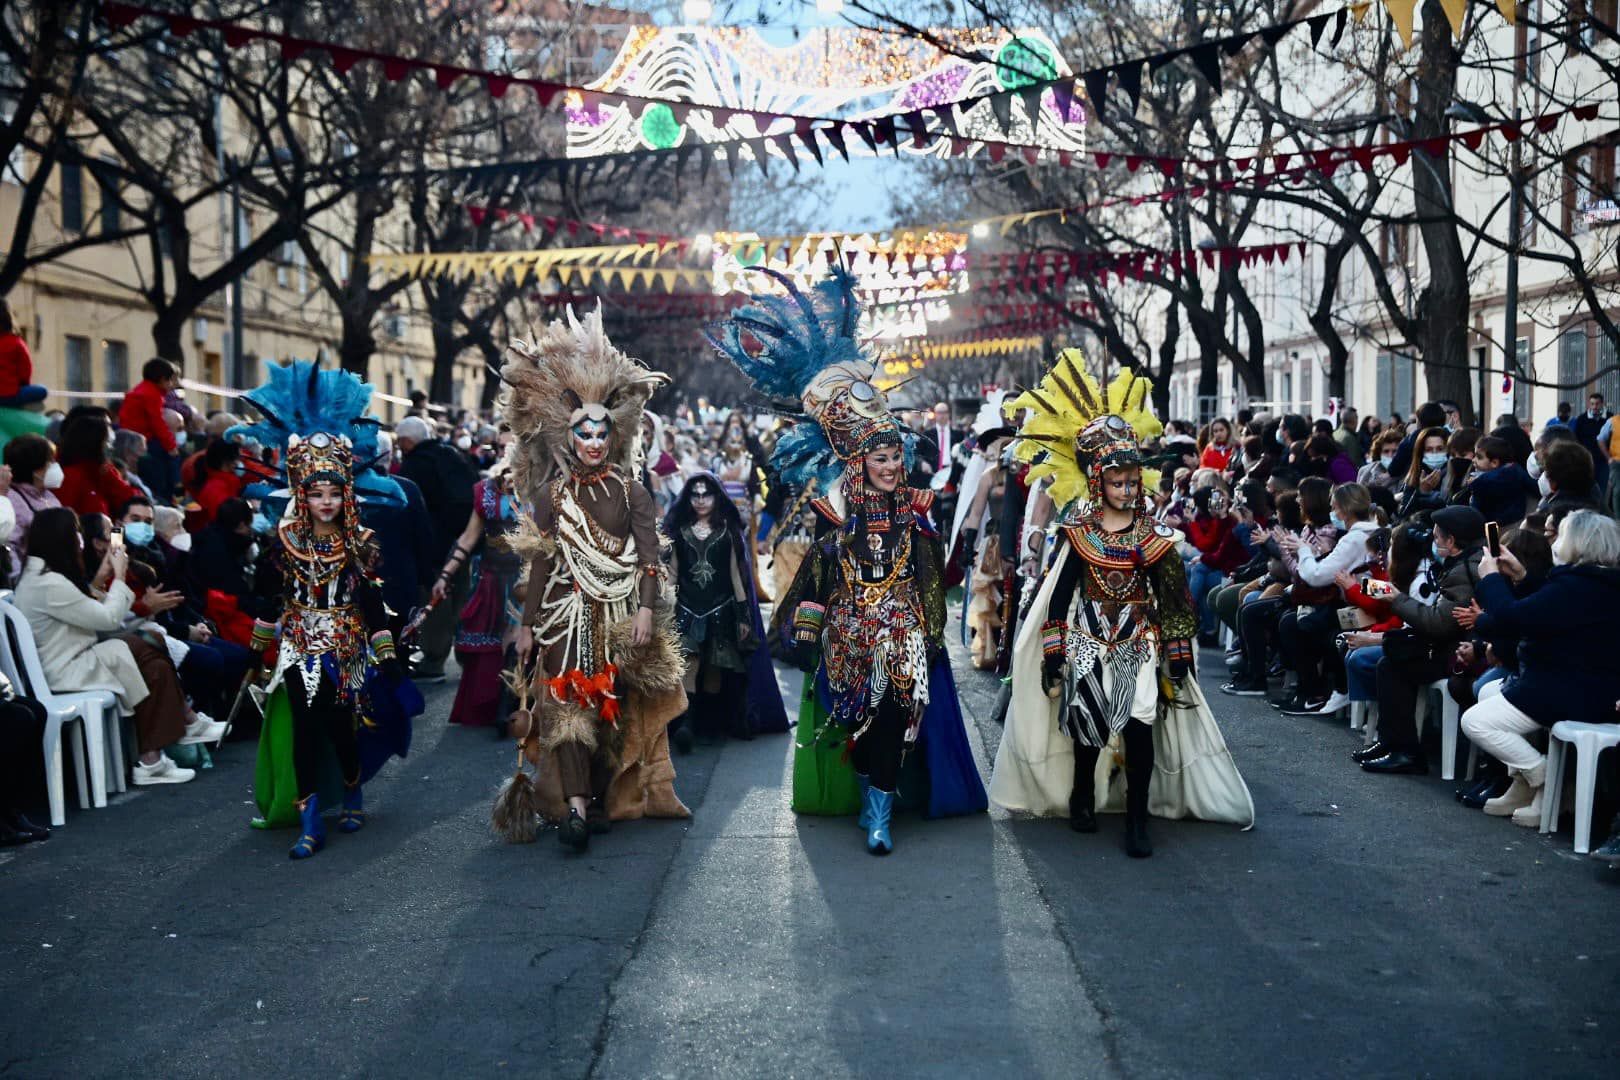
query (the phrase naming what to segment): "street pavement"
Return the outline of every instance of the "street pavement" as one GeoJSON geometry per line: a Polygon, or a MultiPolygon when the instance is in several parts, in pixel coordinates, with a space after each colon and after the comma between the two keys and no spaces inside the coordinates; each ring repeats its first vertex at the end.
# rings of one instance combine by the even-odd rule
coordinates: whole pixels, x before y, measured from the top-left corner
{"type": "MultiPolygon", "coordinates": [[[[1342,724],[1282,717],[1257,700],[1221,697],[1208,670],[1204,684],[1259,809],[1256,829],[1154,821],[1152,860],[1125,858],[1119,817],[1104,817],[1100,835],[1076,836],[1060,821],[989,817],[932,822],[899,818],[894,855],[872,859],[851,821],[793,817],[787,806],[791,740],[783,735],[703,749],[676,762],[693,821],[628,823],[571,856],[546,832],[535,845],[506,846],[488,834],[489,799],[514,761],[510,742],[445,724],[454,685],[432,688],[412,753],[367,789],[372,824],[302,864],[285,858],[291,834],[251,831],[252,745],[227,743],[213,769],[184,787],[132,790],[103,811],[76,811],[48,843],[0,852],[0,1077],[768,1076],[772,1077],[1611,1076],[1620,1044],[1617,873],[1570,854],[1568,836],[1545,837],[1460,807],[1439,779],[1367,777],[1347,760],[1356,738],[1342,724]]],[[[965,712],[986,773],[1000,732],[992,717],[997,681],[958,665],[965,712]]],[[[782,671],[783,687],[796,702],[798,674],[782,671]]]]}

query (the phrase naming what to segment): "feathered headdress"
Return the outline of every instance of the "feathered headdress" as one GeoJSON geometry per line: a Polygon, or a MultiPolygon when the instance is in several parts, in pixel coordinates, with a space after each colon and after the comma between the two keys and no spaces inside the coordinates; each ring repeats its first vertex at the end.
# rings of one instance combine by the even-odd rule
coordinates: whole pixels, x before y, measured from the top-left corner
{"type": "Polygon", "coordinates": [[[867,452],[884,445],[904,445],[909,461],[914,438],[889,411],[886,397],[874,382],[875,364],[865,355],[856,337],[860,308],[854,294],[855,279],[843,268],[834,268],[829,277],[806,293],[779,271],[762,269],[785,288],[787,296],[759,295],[707,334],[711,343],[782,409],[802,408],[805,417],[777,442],[771,465],[789,485],[803,486],[814,480],[830,493],[835,492],[846,470],[857,466],[867,452]]]}
{"type": "MultiPolygon", "coordinates": [[[[1151,382],[1129,370],[1122,370],[1105,391],[1084,368],[1084,357],[1078,349],[1067,349],[1040,383],[1014,400],[1009,408],[1031,410],[1014,443],[1013,456],[1031,464],[1029,481],[1053,476],[1051,495],[1058,508],[1077,500],[1089,500],[1106,467],[1141,463],[1139,439],[1155,437],[1164,429],[1147,405],[1151,382]]],[[[1143,489],[1156,490],[1158,479],[1156,471],[1144,470],[1143,489]]]]}
{"type": "Polygon", "coordinates": [[[367,468],[379,455],[377,436],[381,421],[367,414],[374,389],[351,372],[339,369],[321,369],[315,361],[295,360],[286,365],[266,360],[267,381],[241,396],[262,418],[254,423],[235,425],[225,432],[227,438],[241,436],[275,449],[285,483],[280,488],[266,483],[250,484],[243,494],[266,501],[279,511],[290,494],[289,485],[297,483],[286,475],[290,466],[289,448],[295,437],[302,441],[321,432],[347,443],[343,453],[352,459],[343,471],[352,478],[359,500],[404,505],[404,492],[392,478],[367,468]]]}
{"type": "Polygon", "coordinates": [[[646,402],[668,377],[651,370],[613,345],[604,332],[600,307],[580,320],[569,306],[563,319],[553,320],[530,342],[512,340],[499,375],[504,385],[499,404],[516,437],[506,452],[515,490],[532,503],[551,479],[573,467],[570,429],[585,418],[608,422],[610,429],[608,461],[619,468],[628,480],[637,475],[641,458],[640,421],[646,402]]]}

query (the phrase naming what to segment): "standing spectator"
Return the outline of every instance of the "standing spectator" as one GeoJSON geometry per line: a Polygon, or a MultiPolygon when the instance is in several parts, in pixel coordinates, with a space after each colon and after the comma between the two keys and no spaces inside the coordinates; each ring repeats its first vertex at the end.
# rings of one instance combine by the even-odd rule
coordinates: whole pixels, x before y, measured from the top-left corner
{"type": "Polygon", "coordinates": [[[0,406],[41,411],[48,388],[32,383],[33,371],[31,354],[25,341],[16,331],[13,315],[7,301],[0,298],[0,406]]]}
{"type": "Polygon", "coordinates": [[[212,521],[220,505],[228,499],[239,498],[245,485],[241,472],[241,448],[238,443],[219,438],[208,445],[196,477],[201,481],[195,497],[199,508],[198,528],[212,521]]]}
{"type": "Polygon", "coordinates": [[[1604,422],[1597,436],[1597,445],[1601,456],[1600,460],[1607,463],[1606,510],[1609,516],[1620,518],[1620,425],[1615,424],[1612,414],[1604,422]]]}
{"type": "Polygon", "coordinates": [[[80,406],[70,411],[61,427],[61,460],[64,477],[56,496],[60,503],[82,515],[92,513],[107,514],[140,493],[124,481],[110,461],[111,425],[106,410],[96,406],[80,406]]]}
{"type": "Polygon", "coordinates": [[[1516,415],[1509,413],[1497,417],[1491,435],[1506,440],[1511,448],[1511,460],[1522,466],[1526,466],[1533,452],[1532,441],[1516,415]]]}
{"type": "Polygon", "coordinates": [[[55,448],[45,437],[35,434],[22,434],[9,441],[4,448],[4,463],[11,473],[7,497],[14,511],[15,523],[7,543],[11,553],[10,583],[20,574],[24,561],[27,535],[32,521],[37,513],[61,506],[56,494],[64,479],[62,467],[55,461],[55,448]]]}
{"type": "Polygon", "coordinates": [[[1443,400],[1438,403],[1444,412],[1444,426],[1449,433],[1454,433],[1461,430],[1463,426],[1460,413],[1460,409],[1456,402],[1448,400],[1443,400]]]}
{"type": "Polygon", "coordinates": [[[1544,430],[1556,427],[1571,428],[1572,406],[1570,402],[1559,402],[1556,408],[1556,414],[1554,418],[1549,419],[1544,426],[1544,430]]]}
{"type": "Polygon", "coordinates": [[[1415,711],[1418,695],[1447,674],[1457,642],[1464,636],[1452,612],[1471,603],[1479,576],[1485,520],[1472,507],[1447,507],[1432,514],[1431,552],[1412,582],[1412,592],[1394,597],[1390,608],[1406,625],[1405,630],[1384,635],[1384,654],[1376,669],[1377,695],[1380,709],[1378,755],[1362,761],[1361,768],[1372,773],[1427,774],[1428,766],[1416,729],[1415,711]]]}
{"type": "Polygon", "coordinates": [[[1201,447],[1200,466],[1224,472],[1230,467],[1236,446],[1233,440],[1230,422],[1224,418],[1217,418],[1208,425],[1207,435],[1201,447]]]}
{"type": "Polygon", "coordinates": [[[153,498],[161,504],[169,505],[179,484],[178,444],[173,431],[163,416],[166,396],[177,387],[179,378],[177,369],[166,360],[153,358],[144,365],[140,382],[127,393],[120,409],[120,426],[143,436],[147,441],[147,453],[140,461],[138,471],[153,498]]]}
{"type": "MultiPolygon", "coordinates": [[[[1570,426],[1579,444],[1588,451],[1594,461],[1594,471],[1598,464],[1607,462],[1608,458],[1599,448],[1599,434],[1604,428],[1608,415],[1602,394],[1594,392],[1587,397],[1587,410],[1574,419],[1570,426]]],[[[1594,477],[1600,489],[1607,483],[1608,475],[1606,470],[1594,477]]]]}
{"type": "Polygon", "coordinates": [[[1360,435],[1357,429],[1358,413],[1354,407],[1346,407],[1340,411],[1340,425],[1331,433],[1334,440],[1357,467],[1363,462],[1368,449],[1363,446],[1360,435]]]}
{"type": "MultiPolygon", "coordinates": [[[[420,417],[406,417],[395,427],[395,445],[402,456],[400,474],[417,484],[433,522],[432,545],[428,553],[428,567],[444,567],[462,528],[473,513],[473,488],[479,479],[469,460],[452,446],[435,437],[431,426],[420,417]]],[[[455,569],[446,591],[446,601],[436,605],[418,632],[423,659],[411,674],[417,682],[443,682],[444,664],[451,651],[457,616],[468,596],[469,571],[464,561],[455,569]]]]}

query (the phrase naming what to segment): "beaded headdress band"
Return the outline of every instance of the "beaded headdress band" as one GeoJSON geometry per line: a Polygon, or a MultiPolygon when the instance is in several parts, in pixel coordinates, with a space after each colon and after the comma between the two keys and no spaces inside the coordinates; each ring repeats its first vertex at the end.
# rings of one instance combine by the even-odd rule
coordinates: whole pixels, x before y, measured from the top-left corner
{"type": "Polygon", "coordinates": [[[308,483],[320,480],[345,485],[351,483],[353,455],[351,442],[346,436],[317,432],[302,438],[295,434],[289,436],[286,467],[290,484],[295,490],[308,483]]]}

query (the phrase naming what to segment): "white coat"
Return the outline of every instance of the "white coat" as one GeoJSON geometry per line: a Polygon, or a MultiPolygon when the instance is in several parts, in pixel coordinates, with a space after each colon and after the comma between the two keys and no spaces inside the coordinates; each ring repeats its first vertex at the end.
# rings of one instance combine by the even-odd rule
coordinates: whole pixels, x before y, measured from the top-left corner
{"type": "Polygon", "coordinates": [[[130,711],[148,696],[148,690],[129,646],[122,640],[98,640],[98,634],[119,631],[135,600],[132,590],[122,581],[114,581],[102,600],[84,594],[64,575],[46,569],[40,557],[28,557],[12,601],[29,622],[47,682],[53,692],[107,690],[116,693],[122,710],[130,711]]]}

